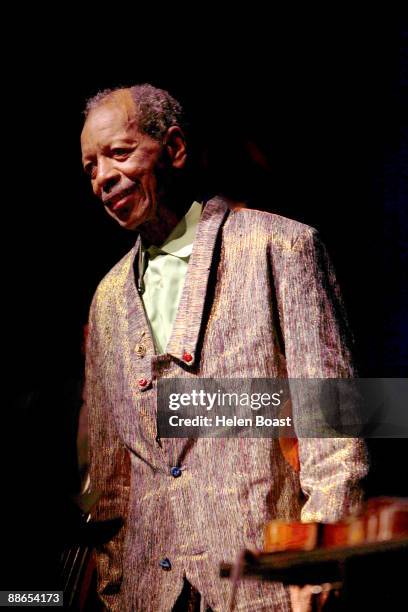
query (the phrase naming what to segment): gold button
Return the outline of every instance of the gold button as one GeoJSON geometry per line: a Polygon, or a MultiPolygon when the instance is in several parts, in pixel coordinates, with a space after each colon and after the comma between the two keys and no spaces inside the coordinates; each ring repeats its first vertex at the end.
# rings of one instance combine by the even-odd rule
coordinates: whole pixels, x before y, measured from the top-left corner
{"type": "Polygon", "coordinates": [[[135,350],[137,356],[141,358],[142,357],[144,357],[146,353],[146,349],[145,345],[141,344],[137,344],[135,350]]]}

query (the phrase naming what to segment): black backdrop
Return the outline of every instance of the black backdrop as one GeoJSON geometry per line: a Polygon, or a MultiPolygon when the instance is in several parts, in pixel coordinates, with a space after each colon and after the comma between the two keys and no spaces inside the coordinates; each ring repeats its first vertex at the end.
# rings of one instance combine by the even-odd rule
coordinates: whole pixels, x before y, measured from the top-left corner
{"type": "Polygon", "coordinates": [[[93,198],[81,172],[79,138],[84,100],[100,89],[114,85],[146,81],[168,89],[186,106],[196,141],[209,145],[219,173],[229,185],[239,179],[242,160],[236,151],[248,141],[256,143],[266,159],[268,169],[251,174],[253,205],[296,218],[320,229],[335,262],[359,346],[363,375],[401,375],[408,364],[401,337],[401,270],[399,259],[406,224],[403,173],[407,152],[402,138],[406,113],[406,77],[404,71],[406,32],[399,22],[376,24],[377,30],[357,24],[293,32],[289,26],[271,43],[264,39],[237,40],[235,45],[227,40],[218,49],[209,36],[204,44],[193,38],[186,43],[185,55],[167,53],[165,44],[142,53],[114,54],[86,46],[86,39],[76,46],[80,56],[53,56],[53,48],[27,56],[17,79],[14,71],[11,94],[6,97],[6,107],[18,117],[11,124],[24,132],[13,161],[12,200],[2,205],[7,249],[4,261],[8,285],[6,302],[12,334],[10,360],[20,382],[35,383],[39,378],[64,373],[77,375],[80,326],[85,322],[89,300],[98,281],[130,246],[134,237],[113,226],[93,198]]]}
{"type": "MultiPolygon", "coordinates": [[[[250,199],[251,205],[301,220],[320,229],[334,261],[357,342],[360,373],[366,376],[405,376],[407,371],[406,285],[404,279],[407,193],[405,189],[407,146],[404,140],[407,96],[406,55],[407,30],[400,20],[327,21],[324,27],[287,21],[283,30],[276,25],[267,33],[261,29],[218,30],[211,27],[188,38],[150,23],[138,23],[133,44],[110,43],[106,34],[76,34],[59,42],[57,30],[43,50],[38,44],[40,35],[35,32],[25,48],[21,64],[14,57],[6,76],[6,127],[11,129],[13,151],[5,150],[12,163],[2,181],[11,188],[11,195],[3,199],[4,349],[7,376],[4,408],[19,420],[16,437],[12,436],[13,496],[12,514],[18,519],[21,541],[46,542],[65,530],[65,496],[76,488],[73,435],[79,402],[77,391],[82,374],[81,337],[91,297],[98,281],[131,245],[135,237],[115,227],[92,196],[81,170],[79,141],[84,101],[101,88],[146,81],[170,90],[187,107],[195,148],[206,147],[213,162],[213,181],[230,190],[237,177],[248,177],[237,185],[250,199]],[[248,157],[248,142],[261,152],[263,167],[255,167],[248,157]]],[[[403,471],[407,446],[405,440],[373,441],[373,467],[370,492],[408,495],[408,486],[403,471]]]]}

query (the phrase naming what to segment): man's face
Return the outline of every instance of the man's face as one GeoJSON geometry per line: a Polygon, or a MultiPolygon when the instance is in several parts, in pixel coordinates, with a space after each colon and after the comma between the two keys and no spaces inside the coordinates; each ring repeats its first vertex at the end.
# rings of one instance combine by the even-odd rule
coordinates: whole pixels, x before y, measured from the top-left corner
{"type": "Polygon", "coordinates": [[[107,212],[124,228],[133,230],[142,224],[154,218],[156,214],[159,194],[157,179],[157,171],[162,165],[161,158],[163,148],[162,144],[139,132],[137,125],[137,112],[133,101],[129,92],[124,91],[92,110],[87,118],[81,135],[82,157],[84,169],[90,178],[94,194],[101,199],[107,212]]]}

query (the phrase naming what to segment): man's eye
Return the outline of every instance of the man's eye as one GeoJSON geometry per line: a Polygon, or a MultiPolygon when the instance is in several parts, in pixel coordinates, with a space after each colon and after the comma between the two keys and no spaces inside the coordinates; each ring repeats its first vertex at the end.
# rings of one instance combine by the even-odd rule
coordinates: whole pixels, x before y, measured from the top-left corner
{"type": "Polygon", "coordinates": [[[129,154],[129,150],[128,149],[120,148],[116,148],[112,150],[113,155],[116,157],[125,157],[129,154]]]}

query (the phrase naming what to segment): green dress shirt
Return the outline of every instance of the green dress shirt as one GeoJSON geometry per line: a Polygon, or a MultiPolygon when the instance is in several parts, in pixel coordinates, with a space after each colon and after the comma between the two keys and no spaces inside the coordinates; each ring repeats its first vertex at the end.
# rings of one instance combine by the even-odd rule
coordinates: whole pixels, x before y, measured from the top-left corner
{"type": "Polygon", "coordinates": [[[185,277],[202,208],[202,203],[194,202],[188,211],[161,246],[151,246],[146,250],[142,247],[146,255],[146,268],[143,279],[145,289],[142,297],[147,316],[149,320],[156,348],[159,354],[165,353],[166,348],[176,316],[184,284],[185,277]]]}

